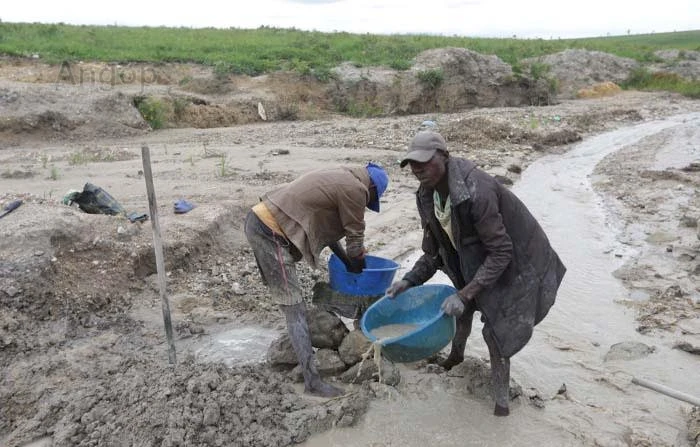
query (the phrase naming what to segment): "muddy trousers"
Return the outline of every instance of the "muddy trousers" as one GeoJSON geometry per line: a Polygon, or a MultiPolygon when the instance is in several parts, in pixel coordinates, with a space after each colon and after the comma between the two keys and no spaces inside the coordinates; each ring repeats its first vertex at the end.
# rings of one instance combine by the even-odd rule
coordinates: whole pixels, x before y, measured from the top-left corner
{"type": "Polygon", "coordinates": [[[285,315],[289,337],[303,373],[306,392],[312,394],[325,397],[332,397],[344,393],[341,389],[332,386],[322,381],[317,369],[306,316],[306,311],[296,273],[295,263],[300,259],[301,255],[286,237],[275,233],[258,218],[251,210],[246,217],[245,226],[245,234],[253,250],[256,262],[263,281],[271,290],[273,298],[280,306],[285,315]]]}
{"type": "MultiPolygon", "coordinates": [[[[492,386],[495,405],[494,414],[498,416],[505,416],[509,414],[509,393],[510,371],[510,362],[509,358],[502,357],[496,341],[490,326],[486,324],[483,329],[482,333],[488,348],[490,357],[492,386]]],[[[471,334],[473,316],[476,309],[475,304],[467,306],[463,314],[457,320],[456,332],[452,342],[451,351],[447,360],[442,364],[448,369],[463,361],[467,338],[471,334]]]]}
{"type": "Polygon", "coordinates": [[[311,341],[304,302],[292,305],[279,305],[284,313],[286,318],[288,333],[294,350],[301,367],[305,385],[305,391],[312,394],[324,397],[333,397],[343,394],[343,390],[335,387],[322,381],[318,372],[315,362],[315,357],[311,341]]]}

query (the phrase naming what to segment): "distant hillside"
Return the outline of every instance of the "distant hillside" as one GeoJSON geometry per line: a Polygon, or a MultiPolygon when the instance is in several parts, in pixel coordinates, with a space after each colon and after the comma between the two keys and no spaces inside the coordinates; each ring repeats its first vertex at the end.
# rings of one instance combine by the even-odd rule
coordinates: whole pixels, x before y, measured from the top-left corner
{"type": "Polygon", "coordinates": [[[653,34],[593,38],[548,40],[540,39],[447,37],[430,35],[383,35],[312,32],[264,27],[252,30],[236,29],[97,26],[77,26],[61,24],[0,23],[0,55],[39,58],[48,63],[67,61],[132,62],[190,62],[213,66],[218,73],[255,75],[282,70],[294,71],[303,74],[311,74],[322,80],[332,67],[348,62],[358,67],[383,66],[398,70],[407,70],[418,54],[429,49],[451,47],[464,48],[487,55],[493,54],[511,65],[516,65],[524,59],[552,54],[568,49],[580,49],[603,52],[644,62],[659,62],[655,52],[661,50],[700,51],[700,30],[653,34]]]}

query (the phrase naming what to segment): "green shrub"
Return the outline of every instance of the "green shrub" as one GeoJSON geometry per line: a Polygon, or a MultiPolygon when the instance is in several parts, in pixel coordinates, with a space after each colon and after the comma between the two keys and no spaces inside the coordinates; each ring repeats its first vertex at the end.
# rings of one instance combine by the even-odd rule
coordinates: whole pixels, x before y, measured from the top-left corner
{"type": "Polygon", "coordinates": [[[444,79],[444,72],[440,67],[435,69],[430,69],[418,72],[417,75],[418,80],[426,87],[432,90],[436,89],[443,83],[444,79]]]}
{"type": "Polygon", "coordinates": [[[336,77],[334,72],[330,69],[326,67],[318,67],[313,69],[311,74],[319,81],[324,83],[328,82],[336,77]]]}
{"type": "Polygon", "coordinates": [[[546,78],[550,71],[551,71],[551,67],[547,64],[538,62],[533,62],[535,63],[530,64],[530,75],[532,79],[537,80],[542,78],[546,78]]]}
{"type": "Polygon", "coordinates": [[[656,90],[676,92],[692,98],[700,98],[700,81],[696,81],[686,80],[677,74],[669,72],[652,72],[645,68],[638,68],[632,72],[626,81],[620,84],[622,88],[629,89],[647,90],[652,91],[656,90]]]}
{"type": "Polygon", "coordinates": [[[400,71],[404,71],[410,68],[412,63],[408,60],[402,59],[394,59],[389,63],[389,67],[395,70],[400,71]]]}
{"type": "Polygon", "coordinates": [[[364,118],[373,117],[378,117],[383,115],[383,112],[381,108],[375,105],[368,102],[362,102],[350,101],[343,107],[341,107],[339,111],[348,115],[352,117],[360,117],[364,118]]]}
{"type": "Polygon", "coordinates": [[[148,122],[152,129],[159,129],[163,127],[165,123],[166,112],[166,108],[162,101],[156,98],[139,96],[134,98],[133,102],[136,107],[146,122],[148,122]]]}

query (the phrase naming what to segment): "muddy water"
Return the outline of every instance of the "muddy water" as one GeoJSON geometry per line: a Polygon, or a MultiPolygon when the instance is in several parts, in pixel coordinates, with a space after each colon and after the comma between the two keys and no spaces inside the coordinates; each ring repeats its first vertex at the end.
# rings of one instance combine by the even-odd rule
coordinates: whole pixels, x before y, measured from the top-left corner
{"type": "Polygon", "coordinates": [[[377,337],[378,341],[385,339],[398,337],[403,335],[416,329],[420,325],[416,324],[390,324],[388,325],[380,326],[372,330],[371,334],[377,337]]]}
{"type": "MultiPolygon", "coordinates": [[[[546,319],[538,326],[530,343],[512,359],[512,378],[531,394],[536,393],[546,403],[543,410],[526,403],[513,404],[510,418],[492,417],[493,401],[473,399],[465,390],[466,386],[459,378],[449,379],[402,368],[403,377],[399,395],[392,399],[374,401],[362,423],[353,428],[332,430],[309,439],[305,446],[364,446],[569,445],[627,445],[634,440],[652,439],[670,445],[684,445],[685,422],[681,409],[689,410],[689,405],[629,383],[633,374],[688,393],[698,391],[698,362],[692,356],[672,348],[672,340],[647,337],[635,331],[634,314],[617,301],[635,298],[610,273],[635,254],[633,249],[618,242],[620,230],[605,212],[601,200],[592,189],[590,175],[595,165],[612,152],[668,129],[681,131],[700,125],[700,113],[630,127],[587,139],[564,155],[543,158],[527,169],[513,190],[528,206],[543,226],[568,269],[555,305],[546,319]],[[613,344],[627,341],[643,343],[657,348],[654,353],[638,360],[605,362],[603,358],[613,344]],[[562,385],[566,386],[566,394],[557,394],[562,385]]],[[[467,354],[488,359],[488,352],[480,334],[481,324],[475,317],[475,326],[467,345],[467,354]]],[[[674,160],[675,145],[670,141],[660,149],[658,162],[674,160]]],[[[401,263],[404,268],[413,264],[418,253],[401,263]]],[[[430,282],[448,282],[444,275],[436,275],[430,282]]]]}
{"type": "Polygon", "coordinates": [[[225,329],[217,333],[193,340],[189,344],[185,343],[185,349],[194,353],[195,359],[201,362],[221,362],[229,366],[253,363],[259,363],[264,361],[268,349],[272,341],[279,337],[279,332],[257,326],[245,326],[225,329]]]}

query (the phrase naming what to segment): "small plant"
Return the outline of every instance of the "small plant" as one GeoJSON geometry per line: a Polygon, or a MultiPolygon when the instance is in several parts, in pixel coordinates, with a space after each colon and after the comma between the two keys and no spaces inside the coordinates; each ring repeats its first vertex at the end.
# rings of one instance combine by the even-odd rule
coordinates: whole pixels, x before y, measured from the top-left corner
{"type": "Polygon", "coordinates": [[[320,82],[326,83],[336,78],[336,74],[329,69],[324,67],[317,67],[312,70],[311,74],[320,82]]]}
{"type": "Polygon", "coordinates": [[[49,178],[54,181],[58,180],[59,177],[59,173],[58,168],[54,165],[52,165],[50,172],[49,178]]]}
{"type": "Polygon", "coordinates": [[[430,89],[433,90],[437,89],[444,81],[444,72],[440,67],[435,69],[431,69],[417,72],[417,76],[418,80],[425,86],[430,89]]]}
{"type": "Polygon", "coordinates": [[[391,68],[398,71],[404,71],[410,68],[412,63],[408,60],[402,59],[393,59],[389,64],[390,68],[391,68]]]}
{"type": "Polygon", "coordinates": [[[165,123],[166,109],[164,104],[160,100],[150,97],[139,96],[134,98],[133,102],[146,122],[148,122],[152,129],[159,129],[163,127],[165,123]]]}
{"type": "Polygon", "coordinates": [[[220,80],[227,80],[233,71],[233,68],[231,64],[223,61],[217,61],[213,67],[213,72],[215,79],[220,80]]]}
{"type": "Polygon", "coordinates": [[[173,102],[173,110],[174,116],[176,120],[180,120],[184,117],[184,113],[187,107],[191,102],[185,98],[177,97],[173,102]]]}
{"type": "Polygon", "coordinates": [[[350,101],[343,107],[341,107],[339,111],[353,117],[363,118],[376,117],[381,116],[383,112],[381,108],[368,102],[360,102],[350,101]]]}
{"type": "Polygon", "coordinates": [[[217,172],[220,177],[224,177],[228,174],[226,159],[226,155],[227,154],[223,153],[220,155],[220,159],[218,165],[217,172]]]}
{"type": "Polygon", "coordinates": [[[547,77],[551,69],[550,65],[543,63],[539,62],[535,62],[530,65],[530,75],[534,81],[536,80],[547,77]]]}
{"type": "Polygon", "coordinates": [[[82,165],[86,164],[90,161],[91,161],[86,153],[82,151],[75,151],[70,154],[68,161],[70,165],[82,165]]]}
{"type": "Polygon", "coordinates": [[[280,102],[276,106],[276,119],[283,121],[294,121],[299,119],[299,115],[300,109],[297,101],[290,97],[284,97],[280,99],[280,102]]]}

